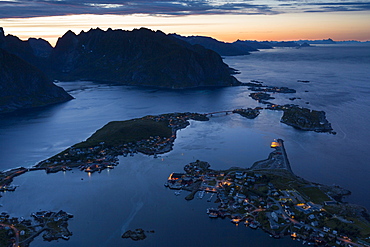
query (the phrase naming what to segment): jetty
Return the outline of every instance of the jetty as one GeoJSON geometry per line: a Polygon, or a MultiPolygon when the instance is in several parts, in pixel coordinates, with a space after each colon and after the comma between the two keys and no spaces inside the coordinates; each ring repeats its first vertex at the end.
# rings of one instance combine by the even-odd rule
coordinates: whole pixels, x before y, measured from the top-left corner
{"type": "Polygon", "coordinates": [[[268,158],[264,160],[258,161],[253,164],[251,168],[251,170],[260,170],[279,171],[287,171],[290,175],[295,176],[295,175],[292,170],[284,145],[284,141],[282,139],[278,139],[273,141],[272,142],[270,146],[270,147],[275,149],[274,151],[270,153],[268,158]]]}

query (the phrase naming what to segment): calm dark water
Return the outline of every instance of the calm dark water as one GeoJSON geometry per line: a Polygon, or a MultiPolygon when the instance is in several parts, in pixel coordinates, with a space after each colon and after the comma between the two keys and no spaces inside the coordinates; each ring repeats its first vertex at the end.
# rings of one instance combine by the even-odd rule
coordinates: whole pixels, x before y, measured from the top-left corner
{"type": "MultiPolygon", "coordinates": [[[[273,138],[284,138],[292,169],[298,175],[314,182],[340,185],[354,192],[347,200],[370,208],[368,193],[370,173],[368,151],[370,136],[367,125],[370,120],[370,83],[370,46],[319,46],[306,49],[279,49],[258,52],[248,56],[226,58],[225,62],[242,72],[238,77],[243,83],[253,79],[264,81],[267,85],[286,86],[297,89],[296,97],[303,98],[293,102],[316,110],[324,110],[337,135],[299,131],[280,123],[281,112],[264,111],[253,121],[233,115],[212,118],[210,122],[192,122],[188,128],[180,131],[173,151],[157,159],[140,155],[120,159],[120,165],[112,170],[90,176],[79,171],[46,175],[42,172],[29,173],[15,179],[14,183],[21,186],[13,193],[6,193],[0,200],[4,211],[17,216],[26,216],[37,210],[65,210],[74,214],[75,218],[70,223],[70,229],[74,234],[69,241],[47,243],[38,238],[32,246],[172,246],[174,241],[180,246],[236,246],[246,242],[248,246],[297,246],[302,244],[289,239],[273,240],[261,231],[254,231],[243,226],[237,227],[226,220],[210,220],[205,213],[206,208],[214,206],[205,199],[186,202],[182,195],[177,197],[162,186],[170,172],[181,171],[184,165],[196,159],[208,161],[216,170],[233,166],[250,167],[254,161],[266,158],[270,151],[269,144],[273,138]],[[139,227],[156,232],[142,242],[134,242],[120,239],[120,235],[126,230],[139,227]],[[309,80],[311,83],[301,83],[296,80],[309,80]]],[[[100,85],[90,82],[63,82],[59,84],[71,93],[76,99],[66,103],[50,107],[3,116],[0,120],[0,170],[22,166],[30,166],[86,138],[109,121],[130,119],[150,114],[190,111],[197,112],[207,112],[259,106],[247,96],[251,93],[244,87],[179,91],[121,86],[100,85]]],[[[274,95],[276,103],[292,103],[288,99],[291,95],[274,95]]]]}

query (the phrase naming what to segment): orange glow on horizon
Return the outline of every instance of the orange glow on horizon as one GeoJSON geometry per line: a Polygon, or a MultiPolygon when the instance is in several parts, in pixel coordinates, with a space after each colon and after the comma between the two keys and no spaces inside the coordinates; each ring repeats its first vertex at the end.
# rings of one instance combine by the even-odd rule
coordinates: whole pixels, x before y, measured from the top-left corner
{"type": "Polygon", "coordinates": [[[109,28],[118,29],[131,30],[135,28],[146,27],[153,30],[160,30],[166,33],[177,33],[184,36],[199,35],[212,37],[221,41],[229,42],[233,42],[238,39],[243,40],[256,40],[261,41],[270,40],[281,41],[305,39],[324,39],[331,38],[338,41],[343,40],[356,40],[363,41],[370,40],[370,15],[368,11],[357,12],[341,13],[336,12],[330,13],[316,13],[269,15],[214,15],[167,17],[159,17],[143,15],[118,16],[116,15],[80,15],[45,17],[28,18],[24,19],[17,18],[11,19],[0,19],[0,26],[4,28],[5,33],[14,35],[26,41],[30,37],[47,39],[52,45],[56,44],[58,37],[60,37],[70,29],[77,34],[82,30],[87,31],[91,28],[99,27],[104,30],[109,28]]]}

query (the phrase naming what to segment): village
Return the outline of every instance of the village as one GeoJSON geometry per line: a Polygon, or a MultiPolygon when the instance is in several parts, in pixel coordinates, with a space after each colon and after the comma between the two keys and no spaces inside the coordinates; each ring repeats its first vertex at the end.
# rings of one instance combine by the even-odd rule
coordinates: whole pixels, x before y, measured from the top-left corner
{"type": "Polygon", "coordinates": [[[177,130],[185,128],[190,124],[188,120],[190,119],[207,122],[208,118],[202,114],[192,113],[173,113],[171,114],[164,114],[156,116],[148,116],[135,120],[137,122],[150,120],[154,123],[165,123],[169,131],[161,136],[153,134],[156,127],[148,126],[153,128],[153,133],[148,134],[145,138],[133,140],[123,137],[119,140],[106,140],[98,142],[86,144],[82,143],[74,145],[61,153],[41,162],[35,166],[38,168],[45,168],[47,173],[69,170],[73,167],[77,167],[82,171],[93,173],[101,171],[108,168],[112,169],[118,164],[118,160],[117,156],[121,155],[125,157],[128,156],[133,156],[139,152],[148,155],[153,155],[155,159],[160,154],[171,151],[175,140],[177,130]]]}
{"type": "Polygon", "coordinates": [[[0,246],[7,246],[26,247],[38,236],[42,233],[44,233],[42,237],[46,241],[51,241],[61,239],[68,240],[72,234],[68,229],[68,220],[74,216],[61,210],[57,212],[45,211],[38,212],[31,214],[32,218],[30,219],[12,217],[4,211],[0,215],[0,246]]]}
{"type": "Polygon", "coordinates": [[[291,170],[286,154],[282,140],[274,140],[270,146],[275,149],[270,155],[268,159],[257,162],[250,169],[236,168],[218,171],[210,169],[210,165],[206,162],[198,160],[184,166],[185,173],[172,173],[164,186],[175,190],[175,195],[179,196],[184,191],[191,191],[184,199],[188,200],[206,197],[208,202],[213,201],[216,205],[205,210],[210,218],[229,218],[232,223],[247,226],[253,229],[261,228],[274,238],[280,238],[284,236],[290,236],[294,239],[308,245],[325,246],[370,246],[369,222],[358,215],[351,215],[350,210],[345,210],[347,206],[335,198],[339,198],[348,192],[339,188],[325,187],[325,191],[319,185],[311,183],[294,175],[291,170]]]}
{"type": "MultiPolygon", "coordinates": [[[[370,233],[368,219],[366,223],[361,216],[353,213],[340,200],[340,196],[347,194],[345,190],[329,188],[322,185],[318,186],[294,175],[291,169],[282,139],[272,141],[271,146],[275,150],[271,152],[268,159],[256,162],[248,169],[238,168],[221,171],[212,170],[207,162],[197,161],[185,166],[185,173],[172,173],[165,185],[176,190],[175,194],[180,195],[182,191],[187,190],[191,193],[184,198],[191,201],[194,197],[203,198],[207,193],[212,195],[206,200],[210,202],[214,199],[218,206],[207,208],[209,218],[230,218],[235,225],[244,224],[254,229],[261,228],[269,233],[271,237],[278,238],[289,235],[303,243],[320,245],[344,246],[349,244],[363,246],[368,245],[370,233]]],[[[137,153],[142,153],[157,158],[159,154],[171,151],[175,140],[177,130],[185,128],[190,124],[189,120],[206,121],[214,114],[220,114],[237,113],[246,118],[255,118],[259,113],[260,108],[249,108],[203,114],[193,113],[176,113],[148,116],[138,119],[109,123],[85,141],[72,146],[58,154],[45,160],[30,168],[20,167],[0,172],[0,191],[14,191],[17,186],[11,184],[14,178],[27,172],[39,170],[44,170],[48,173],[73,170],[77,168],[88,173],[100,172],[105,169],[113,169],[119,162],[118,156],[133,156],[137,153]]],[[[68,239],[68,232],[62,228],[63,235],[57,235],[58,231],[52,232],[50,227],[42,230],[47,230],[48,234],[44,235],[47,239],[60,238],[68,239]]],[[[9,239],[16,239],[21,230],[13,230],[14,237],[10,228],[6,228],[9,239]]],[[[10,227],[12,223],[4,220],[1,226],[10,227]]],[[[37,236],[34,230],[28,230],[32,236],[37,236]]],[[[364,213],[356,208],[357,212],[364,213]]],[[[55,217],[50,215],[45,218],[55,217]]]]}

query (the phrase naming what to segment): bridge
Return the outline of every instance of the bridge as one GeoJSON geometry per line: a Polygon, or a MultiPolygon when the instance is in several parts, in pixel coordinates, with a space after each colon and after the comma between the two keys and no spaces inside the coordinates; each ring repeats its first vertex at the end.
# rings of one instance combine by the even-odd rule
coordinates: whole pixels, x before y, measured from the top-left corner
{"type": "Polygon", "coordinates": [[[213,115],[220,114],[225,114],[226,115],[231,114],[234,112],[230,110],[226,110],[224,111],[220,111],[208,113],[204,114],[207,116],[211,116],[212,118],[213,115]]]}

